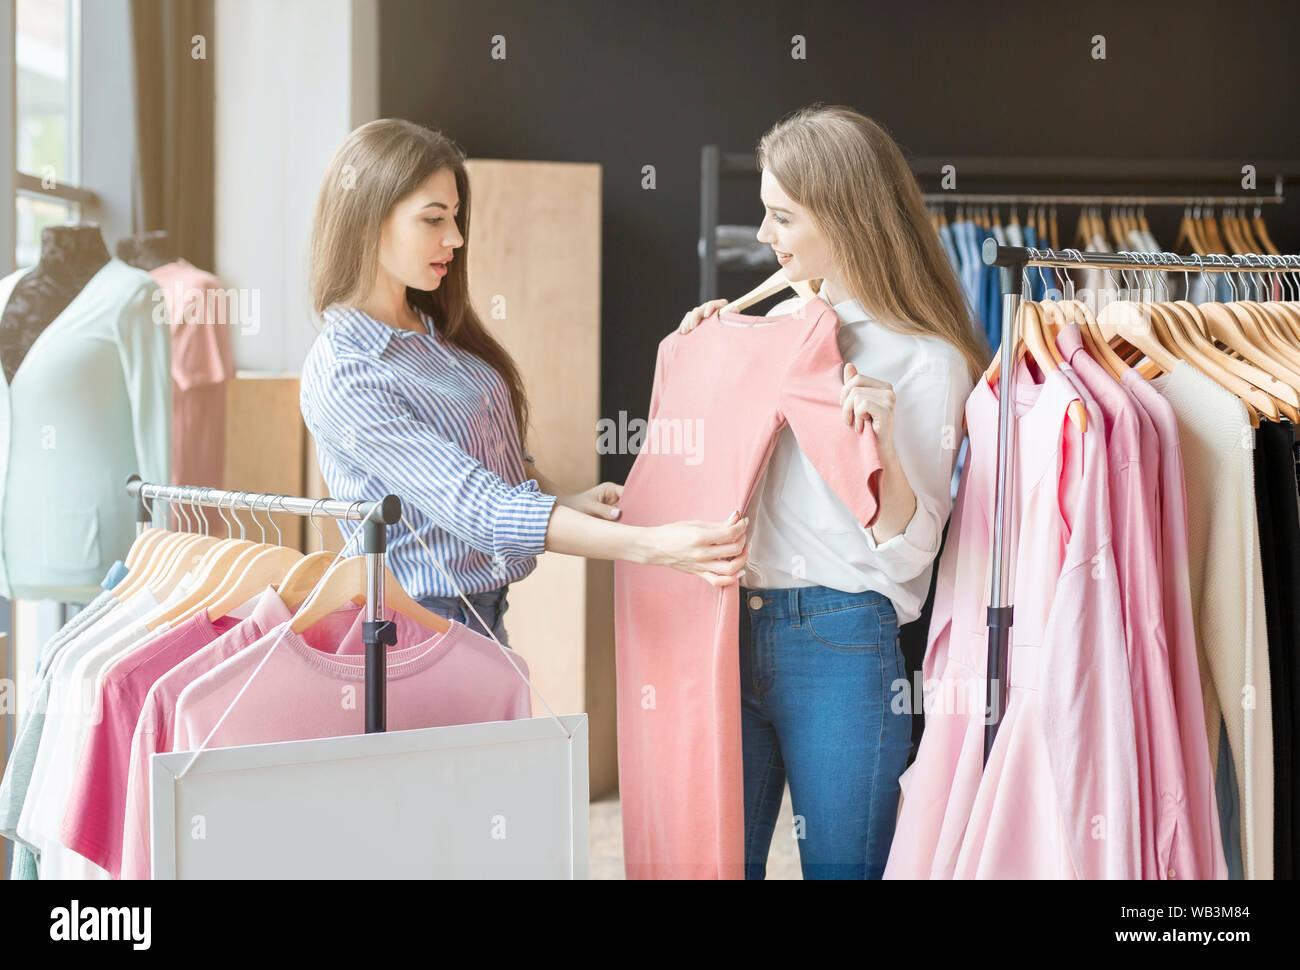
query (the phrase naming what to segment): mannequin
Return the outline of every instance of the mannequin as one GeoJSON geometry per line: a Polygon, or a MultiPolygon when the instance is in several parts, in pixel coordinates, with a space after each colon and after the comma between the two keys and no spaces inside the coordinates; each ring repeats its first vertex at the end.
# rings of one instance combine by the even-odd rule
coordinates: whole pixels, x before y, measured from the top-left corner
{"type": "Polygon", "coordinates": [[[146,271],[151,271],[160,266],[173,262],[178,258],[175,244],[166,230],[157,230],[122,238],[117,245],[117,258],[146,271]]]}
{"type": "Polygon", "coordinates": [[[97,224],[46,227],[42,230],[40,259],[36,266],[18,281],[0,316],[0,362],[3,366],[7,383],[11,384],[27,353],[45,328],[59,316],[91,279],[108,263],[111,258],[97,224]]]}

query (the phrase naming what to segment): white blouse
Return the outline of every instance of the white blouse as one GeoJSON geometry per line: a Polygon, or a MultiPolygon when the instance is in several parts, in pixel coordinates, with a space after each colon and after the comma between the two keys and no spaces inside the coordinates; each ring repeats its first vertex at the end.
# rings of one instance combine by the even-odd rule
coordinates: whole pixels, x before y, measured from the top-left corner
{"type": "MultiPolygon", "coordinates": [[[[826,483],[802,451],[788,425],[780,431],[766,470],[745,513],[750,517],[750,553],[742,585],[759,589],[823,586],[848,592],[877,591],[891,598],[900,626],[918,617],[927,595],[934,563],[952,503],[951,480],[963,438],[962,416],[972,385],[962,353],[942,337],[894,333],[869,316],[854,299],[833,306],[841,322],[837,340],[844,361],[853,363],[860,374],[893,384],[896,396],[893,438],[898,456],[916,498],[916,511],[904,531],[879,545],[826,483]]],[[[777,305],[765,315],[776,316],[793,312],[803,301],[796,296],[777,305]]]]}

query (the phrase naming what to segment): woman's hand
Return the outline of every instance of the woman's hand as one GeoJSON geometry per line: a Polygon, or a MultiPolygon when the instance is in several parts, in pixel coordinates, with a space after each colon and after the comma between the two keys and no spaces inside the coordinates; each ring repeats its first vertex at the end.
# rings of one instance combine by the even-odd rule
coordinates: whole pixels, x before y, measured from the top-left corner
{"type": "Polygon", "coordinates": [[[652,528],[650,564],[664,565],[697,575],[718,589],[739,583],[738,575],[747,563],[748,550],[745,535],[748,519],[739,517],[739,512],[733,512],[726,522],[682,521],[652,528]]]}
{"type": "Polygon", "coordinates": [[[892,449],[893,441],[892,433],[896,396],[892,385],[860,374],[851,362],[844,367],[844,383],[841,390],[841,403],[845,422],[860,433],[867,420],[871,421],[880,449],[892,449]]]}
{"type": "Polygon", "coordinates": [[[683,334],[691,332],[704,319],[723,307],[730,301],[723,299],[716,299],[697,307],[686,314],[679,325],[678,332],[683,334]]]}
{"type": "Polygon", "coordinates": [[[623,486],[610,482],[603,482],[596,486],[576,494],[557,495],[557,503],[594,517],[617,521],[620,515],[618,503],[621,499],[623,486]]]}

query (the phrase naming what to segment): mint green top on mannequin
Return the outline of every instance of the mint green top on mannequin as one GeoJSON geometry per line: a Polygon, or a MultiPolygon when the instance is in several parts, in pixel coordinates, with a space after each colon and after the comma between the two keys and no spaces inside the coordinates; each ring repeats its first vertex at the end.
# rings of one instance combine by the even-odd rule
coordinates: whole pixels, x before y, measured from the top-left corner
{"type": "MultiPolygon", "coordinates": [[[[114,561],[125,558],[135,534],[134,501],[125,492],[127,476],[139,473],[146,481],[167,482],[170,474],[171,408],[170,330],[164,302],[156,297],[157,283],[148,273],[111,258],[34,341],[9,385],[0,371],[0,595],[13,599],[51,599],[85,604],[101,591],[99,584],[114,561]]],[[[0,279],[0,313],[7,306],[15,285],[29,270],[23,269],[0,279]]]]}

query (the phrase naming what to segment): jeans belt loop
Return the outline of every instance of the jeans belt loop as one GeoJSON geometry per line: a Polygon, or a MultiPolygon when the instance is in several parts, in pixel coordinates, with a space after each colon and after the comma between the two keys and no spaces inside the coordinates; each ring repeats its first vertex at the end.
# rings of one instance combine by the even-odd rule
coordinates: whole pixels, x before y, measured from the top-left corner
{"type": "Polygon", "coordinates": [[[801,627],[802,621],[800,599],[800,589],[796,587],[790,589],[789,594],[789,605],[791,620],[791,627],[796,628],[801,627]]]}

